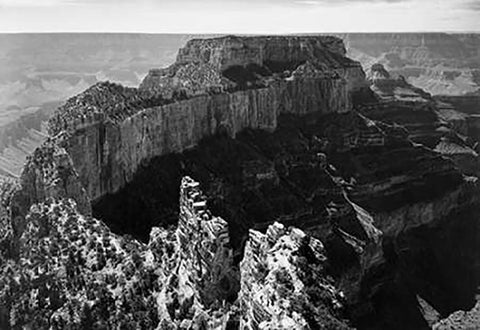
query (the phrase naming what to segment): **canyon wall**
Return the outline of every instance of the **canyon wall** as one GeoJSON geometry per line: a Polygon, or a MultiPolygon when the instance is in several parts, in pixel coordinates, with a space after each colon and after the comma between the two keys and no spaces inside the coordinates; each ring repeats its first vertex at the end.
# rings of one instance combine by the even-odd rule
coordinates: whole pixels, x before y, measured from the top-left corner
{"type": "MultiPolygon", "coordinates": [[[[279,114],[288,113],[301,115],[314,112],[335,113],[349,111],[351,107],[350,95],[365,87],[364,75],[359,64],[344,57],[344,51],[340,40],[333,38],[314,37],[308,38],[227,38],[210,41],[196,40],[189,42],[185,48],[179,52],[177,63],[166,69],[168,76],[148,75],[139,91],[105,83],[98,84],[67,102],[50,121],[50,134],[55,135],[64,130],[70,133],[66,148],[90,198],[96,200],[108,193],[114,193],[131,180],[141,164],[157,156],[173,152],[180,152],[196,145],[203,138],[219,132],[233,136],[245,128],[275,130],[279,114]],[[182,80],[181,70],[191,61],[206,61],[220,66],[216,75],[222,75],[225,69],[232,66],[255,64],[264,66],[272,61],[280,61],[276,54],[277,49],[285,49],[282,54],[283,62],[288,63],[290,71],[278,73],[265,67],[268,73],[254,75],[250,85],[245,86],[222,77],[220,87],[206,81],[200,92],[187,92],[188,98],[168,99],[154,92],[156,84],[173,86],[174,91],[185,91],[179,86],[190,81],[182,80]],[[237,48],[249,50],[246,59],[237,48]],[[219,87],[212,95],[212,86],[219,87]]],[[[199,64],[197,68],[204,68],[199,64]]]]}
{"type": "Polygon", "coordinates": [[[373,64],[379,62],[385,65],[390,71],[403,76],[411,83],[435,95],[445,95],[456,96],[470,94],[477,94],[480,89],[480,70],[479,61],[480,37],[476,34],[428,33],[352,33],[336,35],[344,40],[350,57],[360,61],[364,67],[369,67],[373,64]]]}
{"type": "MultiPolygon", "coordinates": [[[[47,268],[51,283],[61,281],[61,300],[54,308],[44,304],[46,318],[69,324],[67,308],[80,312],[91,307],[109,306],[111,314],[98,312],[97,318],[112,328],[134,305],[129,327],[139,327],[143,319],[166,328],[221,328],[243,325],[249,328],[302,328],[322,325],[345,329],[351,325],[343,319],[345,305],[348,319],[361,329],[382,329],[425,328],[427,324],[417,303],[421,300],[439,310],[442,317],[460,307],[471,307],[480,267],[470,260],[479,260],[476,245],[471,243],[478,230],[475,222],[478,206],[478,181],[449,159],[452,141],[470,147],[471,141],[461,141],[449,121],[440,117],[429,95],[377,67],[371,78],[375,95],[364,93],[371,103],[358,104],[367,84],[360,65],[344,57],[344,49],[336,38],[312,37],[281,37],[247,38],[228,37],[204,41],[192,41],[180,52],[177,62],[169,68],[151,71],[138,90],[102,82],[70,100],[50,119],[50,138],[29,158],[20,180],[20,187],[7,196],[6,204],[13,218],[0,243],[9,245],[20,258],[9,261],[17,272],[32,280],[22,283],[27,289],[36,288],[38,276],[47,268]],[[137,226],[151,233],[148,244],[126,238],[124,243],[118,242],[115,225],[125,225],[125,233],[138,235],[137,226]],[[87,275],[84,283],[75,283],[89,302],[83,308],[67,297],[74,292],[68,283],[78,273],[87,275]],[[90,279],[100,277],[100,286],[108,298],[92,299],[90,279]],[[38,270],[30,260],[37,260],[44,250],[52,252],[38,270]],[[105,224],[85,216],[91,213],[91,201],[105,224]],[[157,227],[167,224],[166,214],[175,218],[176,230],[157,227]],[[47,237],[60,238],[67,232],[63,251],[47,237]],[[79,266],[67,267],[67,274],[57,271],[67,259],[79,266]],[[103,269],[119,263],[122,276],[103,269]],[[183,176],[188,174],[200,181],[208,194],[203,195],[197,182],[183,176]],[[96,238],[92,243],[73,241],[78,233],[81,239],[96,238]],[[442,145],[443,155],[431,150],[442,145]],[[28,252],[39,241],[42,248],[28,252]],[[102,315],[116,315],[106,321],[102,315]]],[[[14,326],[34,322],[17,317],[29,311],[29,306],[19,305],[24,289],[12,295],[8,288],[4,293],[16,315],[14,326]]],[[[4,283],[16,289],[15,279],[5,267],[4,283]]],[[[8,313],[0,308],[0,326],[8,313]]]]}

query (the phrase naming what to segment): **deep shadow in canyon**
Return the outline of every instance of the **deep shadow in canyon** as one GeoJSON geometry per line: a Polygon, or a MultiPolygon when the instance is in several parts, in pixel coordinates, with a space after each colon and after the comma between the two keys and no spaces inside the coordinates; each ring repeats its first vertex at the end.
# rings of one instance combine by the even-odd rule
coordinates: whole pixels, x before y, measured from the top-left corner
{"type": "Polygon", "coordinates": [[[477,219],[479,207],[463,212],[454,212],[435,226],[426,225],[407,231],[396,238],[385,237],[383,243],[383,250],[387,261],[374,272],[366,275],[363,282],[363,289],[368,292],[373,293],[372,303],[374,312],[358,317],[356,326],[361,329],[431,329],[419,312],[420,307],[417,295],[435,308],[443,318],[460,309],[469,310],[475,305],[479,282],[480,270],[478,251],[480,247],[480,239],[479,235],[480,225],[477,219]]]}
{"type": "MultiPolygon", "coordinates": [[[[326,244],[332,274],[337,274],[358,264],[349,247],[342,246],[333,235],[321,234],[332,231],[332,224],[327,219],[328,205],[344,203],[344,198],[336,178],[348,178],[353,170],[347,164],[359,161],[349,158],[359,154],[372,159],[390,154],[386,151],[366,148],[350,153],[337,153],[333,151],[334,141],[325,142],[335,122],[350,121],[352,114],[324,116],[311,115],[301,118],[288,115],[281,116],[278,129],[272,133],[259,130],[245,130],[234,139],[222,134],[204,139],[197,147],[182,153],[157,157],[142,166],[132,181],[116,194],[105,196],[93,205],[93,215],[106,222],[114,232],[131,235],[146,242],[152,226],[167,226],[176,224],[178,217],[179,184],[182,177],[188,175],[199,181],[208,199],[209,209],[229,222],[230,240],[236,253],[235,262],[241,261],[244,241],[250,228],[262,230],[275,221],[312,231],[326,244]],[[333,163],[335,168],[325,163],[320,154],[328,154],[328,161],[333,163]]],[[[360,329],[428,329],[419,309],[416,294],[420,295],[444,316],[456,310],[472,308],[480,276],[478,226],[476,219],[477,209],[454,212],[434,225],[414,228],[394,237],[384,237],[382,247],[386,261],[365,273],[362,283],[363,300],[370,300],[372,308],[350,305],[352,324],[360,329]]],[[[394,209],[402,203],[413,203],[418,199],[427,200],[436,198],[452,187],[458,178],[447,176],[440,183],[426,173],[425,186],[419,187],[414,186],[393,196],[389,203],[386,197],[376,196],[368,202],[363,195],[356,198],[359,204],[369,210],[379,208],[394,209]]],[[[404,164],[392,162],[389,166],[384,165],[384,175],[392,175],[397,172],[408,171],[409,155],[399,151],[398,156],[407,157],[404,164]]],[[[362,230],[346,216],[341,225],[348,232],[362,238],[362,230]]],[[[398,150],[409,150],[404,142],[398,142],[398,150]]]]}

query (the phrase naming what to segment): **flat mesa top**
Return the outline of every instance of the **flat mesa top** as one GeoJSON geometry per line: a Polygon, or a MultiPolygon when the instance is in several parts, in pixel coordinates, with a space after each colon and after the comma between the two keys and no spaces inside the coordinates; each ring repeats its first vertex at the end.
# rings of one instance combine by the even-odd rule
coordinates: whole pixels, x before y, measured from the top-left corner
{"type": "Polygon", "coordinates": [[[115,122],[119,122],[143,109],[162,105],[174,102],[178,99],[183,99],[219,90],[233,90],[237,88],[255,88],[268,85],[268,78],[286,72],[296,72],[295,76],[306,76],[308,72],[330,77],[335,76],[334,69],[343,68],[359,64],[345,57],[345,48],[342,40],[335,36],[229,36],[205,39],[196,39],[188,41],[184,47],[179,50],[175,63],[164,69],[153,69],[145,78],[139,88],[130,88],[107,82],[98,83],[80,94],[71,98],[57,110],[50,120],[50,134],[54,135],[73,122],[78,122],[79,126],[100,120],[105,116],[115,122]]]}
{"type": "Polygon", "coordinates": [[[300,56],[304,58],[314,55],[315,51],[329,51],[344,56],[346,52],[342,39],[332,36],[323,36],[319,35],[311,36],[295,36],[228,36],[204,39],[193,39],[187,42],[185,46],[178,52],[177,62],[187,62],[195,60],[205,61],[206,58],[210,59],[210,54],[205,55],[204,51],[222,51],[224,57],[226,52],[243,49],[245,55],[256,55],[265,59],[274,58],[277,60],[288,60],[293,57],[297,58],[300,56]]]}

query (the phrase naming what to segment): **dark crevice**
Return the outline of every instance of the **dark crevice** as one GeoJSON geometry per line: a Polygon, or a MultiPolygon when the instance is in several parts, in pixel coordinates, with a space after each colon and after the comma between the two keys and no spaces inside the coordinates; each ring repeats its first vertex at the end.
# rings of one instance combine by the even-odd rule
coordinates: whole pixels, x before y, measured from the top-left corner
{"type": "MultiPolygon", "coordinates": [[[[324,235],[331,229],[325,213],[326,206],[334,199],[333,195],[314,195],[318,187],[333,188],[330,175],[316,165],[308,165],[313,154],[318,154],[315,136],[326,130],[326,122],[340,120],[339,116],[308,117],[282,116],[277,130],[273,133],[257,130],[244,130],[234,140],[225,135],[217,135],[205,139],[196,147],[189,151],[154,158],[136,173],[133,180],[116,194],[105,196],[93,205],[93,215],[106,222],[114,232],[131,235],[147,243],[151,227],[177,225],[180,179],[187,174],[199,182],[208,199],[208,207],[214,215],[220,216],[229,222],[230,239],[235,252],[236,264],[243,258],[242,250],[249,229],[265,230],[267,225],[277,221],[308,230],[313,224],[325,245],[330,263],[329,270],[336,278],[356,267],[361,267],[353,250],[335,235],[324,235]]],[[[427,325],[420,312],[416,298],[416,293],[445,315],[459,309],[469,309],[474,302],[474,296],[480,279],[479,250],[478,227],[475,214],[477,209],[462,213],[452,213],[434,227],[415,228],[395,238],[384,238],[383,248],[386,261],[363,275],[362,288],[363,299],[371,301],[371,309],[367,312],[352,308],[350,318],[358,329],[428,329],[427,325]]],[[[423,186],[414,185],[397,196],[372,196],[370,201],[359,195],[357,202],[368,209],[381,211],[394,209],[407,199],[412,202],[436,198],[458,184],[458,176],[429,173],[423,179],[423,186]]],[[[368,149],[328,156],[343,177],[349,178],[356,170],[350,166],[370,153],[372,158],[387,157],[382,161],[391,163],[396,159],[384,149],[368,149]]],[[[376,171],[376,176],[390,177],[409,168],[416,168],[414,154],[426,152],[419,149],[405,153],[406,146],[401,143],[395,147],[404,162],[385,167],[383,172],[376,171]]],[[[361,232],[352,222],[342,220],[339,225],[348,228],[349,232],[363,239],[361,232]]]]}

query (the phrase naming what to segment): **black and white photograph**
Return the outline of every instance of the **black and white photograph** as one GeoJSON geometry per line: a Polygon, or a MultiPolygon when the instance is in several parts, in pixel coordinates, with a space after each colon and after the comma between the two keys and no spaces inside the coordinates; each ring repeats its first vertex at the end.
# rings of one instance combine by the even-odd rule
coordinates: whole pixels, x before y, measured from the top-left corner
{"type": "Polygon", "coordinates": [[[480,0],[0,0],[0,330],[480,330],[480,0]]]}

